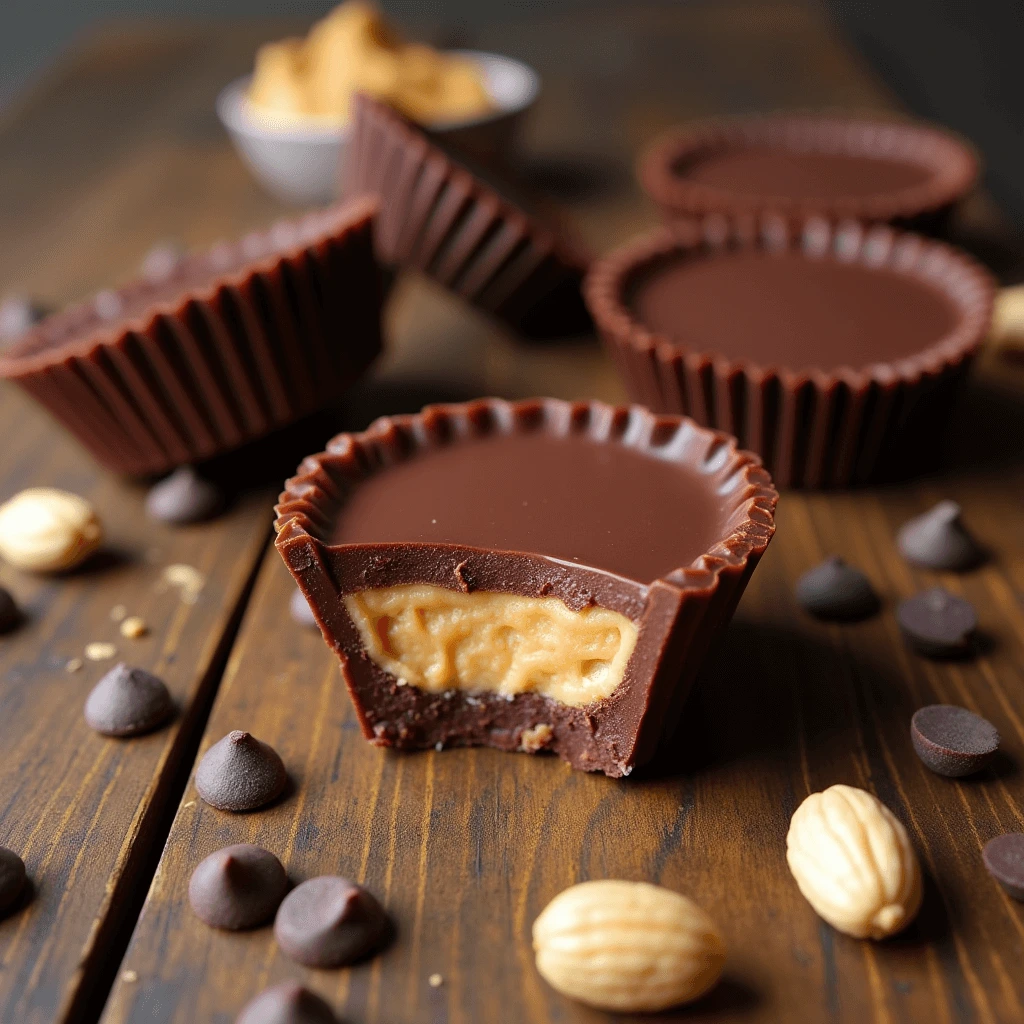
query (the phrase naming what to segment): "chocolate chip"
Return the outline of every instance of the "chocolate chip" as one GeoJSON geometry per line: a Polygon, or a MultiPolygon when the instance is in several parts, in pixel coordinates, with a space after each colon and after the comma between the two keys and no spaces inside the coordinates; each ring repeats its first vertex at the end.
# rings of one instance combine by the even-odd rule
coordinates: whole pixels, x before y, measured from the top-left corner
{"type": "Polygon", "coordinates": [[[920,653],[935,657],[947,657],[965,654],[971,649],[972,635],[977,625],[976,614],[971,603],[938,587],[920,593],[901,602],[897,609],[898,622],[906,638],[920,653]]]}
{"type": "Polygon", "coordinates": [[[285,870],[276,856],[256,845],[240,844],[223,848],[204,859],[195,869],[189,882],[189,900],[193,910],[200,919],[212,927],[230,930],[251,928],[270,921],[289,888],[285,870]]]}
{"type": "Polygon", "coordinates": [[[937,704],[921,708],[912,716],[911,735],[914,749],[924,764],[935,773],[949,777],[960,777],[976,773],[992,760],[999,746],[999,734],[990,722],[969,710],[958,706],[937,704]]]}
{"type": "Polygon", "coordinates": [[[338,1024],[338,1019],[328,1004],[318,995],[293,981],[287,981],[264,991],[245,1006],[237,1018],[235,1024],[338,1024]]]}
{"type": "Polygon", "coordinates": [[[13,597],[6,589],[0,587],[0,634],[13,630],[21,622],[21,614],[13,597]]]}
{"type": "Polygon", "coordinates": [[[296,589],[291,598],[289,607],[291,618],[300,625],[308,627],[317,628],[317,623],[310,606],[307,600],[301,590],[296,589]]]}
{"type": "Polygon", "coordinates": [[[986,869],[1003,887],[1012,898],[1024,902],[1024,833],[1009,833],[994,838],[987,843],[983,850],[983,859],[986,869]]]}
{"type": "Polygon", "coordinates": [[[146,496],[146,511],[150,518],[163,522],[180,525],[189,524],[209,519],[224,507],[224,495],[216,485],[200,476],[192,467],[182,466],[152,487],[146,496]]]}
{"type": "Polygon", "coordinates": [[[379,945],[387,929],[387,916],[373,895],[359,885],[338,876],[321,876],[302,883],[285,898],[277,913],[274,926],[275,936],[282,950],[295,961],[310,967],[336,967],[351,963],[367,955],[379,945]]]}
{"type": "Polygon", "coordinates": [[[796,596],[802,607],[811,614],[821,619],[841,621],[856,621],[869,617],[878,611],[880,604],[878,597],[866,575],[859,570],[846,564],[839,556],[832,556],[800,577],[796,586],[796,596]]]}
{"type": "Polygon", "coordinates": [[[85,704],[85,718],[90,727],[104,735],[119,737],[129,737],[149,732],[166,722],[173,714],[173,703],[164,681],[146,671],[119,663],[104,675],[89,694],[85,704]]]}
{"type": "Polygon", "coordinates": [[[47,310],[39,304],[24,296],[13,295],[5,298],[0,304],[0,346],[17,341],[35,325],[45,317],[47,310]]]}
{"type": "Polygon", "coordinates": [[[966,571],[981,562],[983,551],[963,525],[961,507],[955,502],[946,500],[939,503],[928,512],[905,523],[898,532],[897,541],[900,552],[911,563],[936,570],[953,571],[966,571]]]}
{"type": "Polygon", "coordinates": [[[207,803],[221,810],[232,811],[252,810],[263,806],[278,797],[284,790],[287,780],[284,764],[274,749],[243,731],[235,730],[210,747],[202,759],[197,770],[195,782],[200,796],[207,803]]]}
{"type": "Polygon", "coordinates": [[[14,905],[25,887],[26,877],[25,865],[20,857],[8,848],[0,846],[0,914],[4,913],[14,905]]]}

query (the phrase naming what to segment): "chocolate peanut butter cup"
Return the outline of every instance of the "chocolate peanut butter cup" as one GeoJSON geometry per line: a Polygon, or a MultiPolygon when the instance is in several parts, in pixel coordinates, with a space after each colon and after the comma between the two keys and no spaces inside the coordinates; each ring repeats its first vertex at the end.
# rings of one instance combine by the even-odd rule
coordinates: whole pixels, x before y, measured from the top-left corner
{"type": "Polygon", "coordinates": [[[51,316],[0,355],[0,375],[16,382],[61,421],[105,467],[129,474],[158,473],[235,448],[329,404],[368,366],[380,351],[381,272],[372,252],[373,203],[365,201],[308,215],[181,260],[159,277],[147,276],[51,316]]]}
{"type": "Polygon", "coordinates": [[[765,220],[754,233],[717,216],[657,230],[595,263],[584,286],[589,306],[633,399],[657,411],[681,413],[736,436],[742,446],[760,453],[777,482],[786,486],[842,486],[900,473],[937,451],[953,403],[989,324],[994,288],[990,275],[970,258],[951,247],[881,225],[832,227],[823,221],[809,222],[794,232],[781,220],[765,220]]]}
{"type": "Polygon", "coordinates": [[[873,223],[888,222],[921,230],[939,228],[954,204],[973,189],[979,174],[978,158],[968,143],[948,131],[926,124],[817,115],[775,115],[704,122],[669,132],[648,149],[637,165],[641,184],[668,219],[702,217],[710,213],[757,219],[768,213],[799,223],[812,216],[836,223],[851,220],[873,223]]]}
{"type": "Polygon", "coordinates": [[[734,439],[700,428],[689,419],[593,402],[482,400],[378,420],[365,433],[337,435],[324,453],[305,460],[277,505],[277,547],[306,597],[324,634],[336,651],[365,735],[378,745],[407,749],[475,745],[525,751],[552,750],[575,767],[623,777],[652,756],[660,738],[670,730],[711,637],[727,622],[773,532],[777,494],[756,456],[737,450],[734,439]]]}
{"type": "Polygon", "coordinates": [[[494,187],[441,149],[425,133],[382,102],[361,94],[353,100],[353,132],[345,186],[349,195],[371,195],[380,202],[374,239],[379,260],[389,267],[414,268],[524,334],[542,339],[592,331],[592,323],[582,300],[581,284],[588,260],[550,228],[522,208],[505,185],[494,187]]]}

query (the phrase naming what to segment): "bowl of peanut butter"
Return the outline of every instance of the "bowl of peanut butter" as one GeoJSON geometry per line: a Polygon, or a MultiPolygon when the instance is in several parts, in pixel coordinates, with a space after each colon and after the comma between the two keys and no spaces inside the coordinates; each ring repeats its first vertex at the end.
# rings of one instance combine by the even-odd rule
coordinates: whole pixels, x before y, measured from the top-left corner
{"type": "Polygon", "coordinates": [[[456,152],[480,164],[500,161],[512,145],[519,122],[539,93],[539,77],[532,68],[507,56],[472,50],[439,51],[422,44],[406,42],[372,5],[362,0],[347,0],[314,26],[306,37],[269,42],[257,51],[253,73],[229,84],[217,98],[217,112],[238,152],[257,180],[274,196],[289,203],[309,206],[329,203],[344,193],[344,153],[348,141],[351,99],[358,92],[366,92],[388,103],[450,144],[456,152]]]}

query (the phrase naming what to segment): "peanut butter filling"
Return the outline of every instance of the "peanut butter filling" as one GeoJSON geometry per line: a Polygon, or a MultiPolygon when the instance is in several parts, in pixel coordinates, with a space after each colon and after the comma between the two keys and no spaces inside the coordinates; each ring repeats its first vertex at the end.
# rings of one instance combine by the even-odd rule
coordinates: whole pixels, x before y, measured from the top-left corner
{"type": "Polygon", "coordinates": [[[621,682],[637,639],[637,626],[623,614],[593,605],[576,612],[554,597],[537,598],[489,592],[462,593],[431,585],[415,584],[360,591],[346,596],[344,601],[370,659],[405,685],[412,685],[434,694],[454,689],[493,692],[510,698],[521,693],[536,693],[570,706],[582,706],[610,696],[621,682]]]}

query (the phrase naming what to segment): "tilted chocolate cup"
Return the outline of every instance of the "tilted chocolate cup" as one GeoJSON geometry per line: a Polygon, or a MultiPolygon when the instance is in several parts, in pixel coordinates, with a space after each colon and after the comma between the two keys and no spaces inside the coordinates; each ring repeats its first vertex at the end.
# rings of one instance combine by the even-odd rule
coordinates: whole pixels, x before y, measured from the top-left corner
{"type": "Polygon", "coordinates": [[[276,544],[338,657],[365,736],[378,745],[412,749],[457,745],[487,745],[505,750],[552,750],[575,767],[621,777],[651,758],[678,718],[686,693],[713,636],[728,622],[750,576],[773,535],[777,494],[757,457],[737,449],[735,440],[676,416],[657,416],[642,408],[543,399],[514,402],[489,399],[458,405],[428,407],[419,415],[381,418],[364,433],[337,435],[322,454],[305,459],[277,505],[276,544]],[[505,693],[478,686],[437,692],[395,676],[371,658],[345,599],[375,589],[419,584],[456,593],[557,599],[571,612],[604,608],[628,618],[638,630],[622,679],[602,698],[574,703],[532,689],[505,693]],[[409,473],[426,472],[437,483],[439,461],[444,460],[458,490],[493,498],[499,487],[525,488],[500,508],[516,511],[505,527],[488,515],[460,517],[466,495],[451,496],[447,484],[400,506],[424,521],[423,540],[409,541],[409,530],[369,519],[372,540],[338,541],[351,526],[350,509],[388,478],[405,488],[409,473]],[[625,524],[634,536],[653,537],[654,518],[644,527],[644,495],[622,478],[618,493],[581,494],[571,464],[585,455],[635,474],[657,476],[651,494],[669,480],[686,491],[691,502],[671,502],[648,573],[614,564],[613,550],[625,524]],[[555,445],[550,473],[565,486],[561,495],[547,489],[525,510],[532,481],[517,475],[517,458],[544,480],[533,446],[555,445]],[[689,535],[682,520],[689,504],[707,510],[698,516],[689,535]],[[546,535],[527,538],[522,523],[530,514],[546,535]],[[558,526],[566,509],[578,510],[568,537],[558,526]],[[603,558],[585,562],[566,549],[585,547],[603,558]],[[475,444],[484,462],[462,459],[475,444]],[[445,507],[435,513],[426,507],[437,500],[445,507]],[[574,538],[586,531],[585,546],[574,538]]]}
{"type": "Polygon", "coordinates": [[[325,406],[340,395],[379,355],[383,280],[371,246],[374,204],[366,200],[307,215],[184,259],[160,278],[146,277],[51,316],[12,347],[0,353],[0,375],[18,384],[44,406],[108,469],[135,475],[159,473],[236,448],[325,406]]]}
{"type": "Polygon", "coordinates": [[[755,218],[771,214],[799,224],[811,216],[838,222],[892,223],[909,229],[939,230],[953,206],[973,189],[980,171],[977,153],[965,140],[944,129],[923,123],[799,113],[704,121],[670,131],[648,148],[638,162],[637,174],[645,191],[658,205],[666,219],[699,218],[709,214],[755,218]]]}
{"type": "Polygon", "coordinates": [[[353,101],[353,134],[344,171],[347,195],[374,195],[380,204],[374,242],[379,260],[389,267],[412,268],[422,272],[461,297],[527,335],[542,338],[578,334],[592,327],[579,290],[589,260],[570,245],[562,236],[441,149],[430,136],[382,102],[360,94],[353,101]]]}
{"type": "MultiPolygon", "coordinates": [[[[710,215],[701,220],[659,229],[618,249],[594,265],[584,286],[588,305],[632,398],[657,411],[686,414],[703,424],[735,434],[741,445],[760,454],[776,482],[784,486],[844,486],[902,473],[938,446],[940,434],[990,321],[994,284],[988,272],[966,255],[946,245],[888,227],[808,221],[798,231],[775,217],[746,222],[710,215]],[[639,282],[676,261],[727,259],[738,253],[794,257],[799,261],[827,261],[868,273],[890,272],[948,303],[951,327],[922,349],[899,358],[862,365],[837,364],[808,369],[788,365],[784,346],[762,363],[720,351],[704,337],[695,348],[644,325],[631,307],[639,282]]],[[[742,303],[743,278],[737,277],[735,303],[742,303]]]]}

